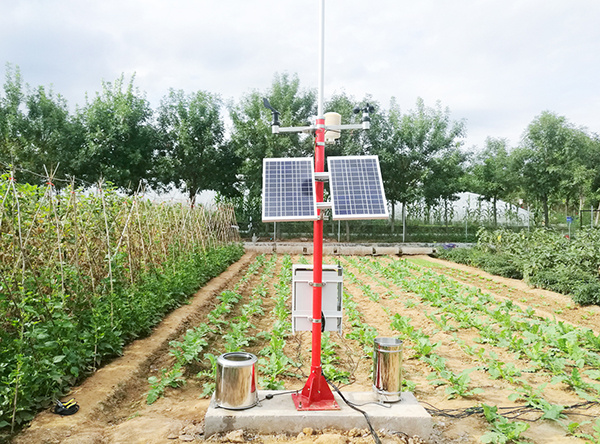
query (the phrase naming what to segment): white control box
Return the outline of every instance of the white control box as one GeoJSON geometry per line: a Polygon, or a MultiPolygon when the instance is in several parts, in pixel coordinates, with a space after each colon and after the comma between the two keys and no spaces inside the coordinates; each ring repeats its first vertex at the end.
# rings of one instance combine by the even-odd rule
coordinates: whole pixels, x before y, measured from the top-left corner
{"type": "MultiPolygon", "coordinates": [[[[294,264],[292,268],[293,273],[292,290],[292,331],[312,331],[313,276],[313,265],[301,264],[294,264]]],[[[341,266],[335,265],[323,265],[322,280],[323,284],[322,291],[322,312],[325,322],[323,331],[336,331],[342,335],[343,289],[343,270],[341,266]]]]}

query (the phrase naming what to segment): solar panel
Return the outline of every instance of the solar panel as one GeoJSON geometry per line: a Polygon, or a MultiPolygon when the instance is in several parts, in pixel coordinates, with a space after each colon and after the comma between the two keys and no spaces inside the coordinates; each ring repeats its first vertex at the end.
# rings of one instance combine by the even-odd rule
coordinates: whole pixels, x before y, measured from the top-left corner
{"type": "Polygon", "coordinates": [[[263,222],[318,220],[317,215],[313,158],[270,158],[263,160],[263,185],[262,218],[263,222]]]}
{"type": "Polygon", "coordinates": [[[330,180],[330,189],[332,204],[332,218],[337,220],[344,219],[348,220],[357,219],[385,219],[389,217],[379,164],[378,156],[346,156],[342,157],[327,157],[330,180]]]}

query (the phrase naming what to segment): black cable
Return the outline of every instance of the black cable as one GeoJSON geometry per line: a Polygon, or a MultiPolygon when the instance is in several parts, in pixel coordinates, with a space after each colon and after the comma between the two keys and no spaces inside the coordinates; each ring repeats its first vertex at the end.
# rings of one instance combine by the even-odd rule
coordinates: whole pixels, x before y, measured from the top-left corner
{"type": "Polygon", "coordinates": [[[335,385],[330,381],[323,375],[325,379],[328,383],[338,394],[341,398],[348,406],[357,411],[363,414],[366,420],[371,434],[376,444],[382,444],[378,436],[371,423],[367,413],[363,410],[357,407],[351,402],[346,399],[336,385],[335,385]]]}
{"type": "Polygon", "coordinates": [[[271,393],[264,396],[266,397],[258,401],[270,400],[275,396],[277,396],[287,394],[291,394],[296,393],[296,394],[300,391],[296,390],[293,390],[289,391],[285,391],[283,392],[271,393]]]}
{"type": "MultiPolygon", "coordinates": [[[[462,419],[475,414],[483,414],[483,407],[479,406],[470,407],[462,409],[440,409],[426,402],[422,401],[420,402],[430,407],[425,409],[430,415],[456,419],[462,419]]],[[[525,414],[530,413],[539,412],[543,409],[528,405],[513,407],[498,407],[498,412],[504,417],[508,419],[516,419],[525,414]]],[[[594,401],[588,401],[581,403],[575,404],[568,406],[564,406],[563,411],[569,411],[577,409],[588,409],[594,405],[600,404],[594,401]]],[[[521,418],[522,421],[529,422],[534,422],[539,420],[544,415],[540,415],[537,419],[531,419],[521,418]]],[[[573,415],[584,416],[594,416],[576,412],[568,412],[573,415]]]]}
{"type": "Polygon", "coordinates": [[[379,401],[371,401],[358,404],[359,403],[355,403],[348,401],[351,404],[355,406],[359,407],[372,404],[375,405],[377,405],[384,408],[390,409],[391,407],[391,405],[387,405],[379,401]]]}

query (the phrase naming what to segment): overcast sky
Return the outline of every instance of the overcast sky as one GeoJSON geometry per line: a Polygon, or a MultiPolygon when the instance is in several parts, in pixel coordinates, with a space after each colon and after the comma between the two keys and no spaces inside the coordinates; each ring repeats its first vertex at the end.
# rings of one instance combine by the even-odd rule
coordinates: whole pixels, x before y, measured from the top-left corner
{"type": "MultiPolygon", "coordinates": [[[[482,147],[486,136],[507,138],[514,147],[529,123],[544,110],[550,110],[595,133],[600,133],[600,0],[371,0],[325,0],[325,97],[342,90],[360,100],[369,93],[386,109],[393,96],[404,112],[413,109],[419,96],[431,107],[439,100],[455,120],[465,119],[467,126],[466,148],[482,147]]],[[[32,86],[53,85],[54,91],[65,96],[71,107],[84,104],[86,92],[92,97],[101,87],[102,80],[113,81],[121,75],[136,74],[135,85],[145,92],[154,109],[170,88],[217,93],[225,100],[236,99],[253,90],[268,90],[275,73],[298,73],[303,88],[317,88],[319,0],[270,0],[0,0],[0,69],[4,75],[6,62],[19,67],[25,82],[32,86]]]]}

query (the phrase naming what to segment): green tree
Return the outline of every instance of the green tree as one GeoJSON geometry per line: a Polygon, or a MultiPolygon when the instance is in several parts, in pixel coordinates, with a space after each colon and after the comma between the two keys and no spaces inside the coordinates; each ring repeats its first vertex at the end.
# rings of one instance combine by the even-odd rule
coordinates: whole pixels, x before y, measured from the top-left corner
{"type": "Polygon", "coordinates": [[[220,114],[221,103],[218,97],[207,92],[200,91],[186,95],[184,91],[171,89],[161,102],[158,115],[158,126],[161,138],[161,156],[157,166],[160,181],[164,184],[174,183],[177,188],[187,193],[192,205],[198,193],[203,190],[214,190],[225,196],[232,196],[236,194],[236,174],[239,167],[239,159],[228,145],[224,144],[224,124],[220,114]]]}
{"type": "Polygon", "coordinates": [[[497,200],[504,199],[511,195],[516,189],[516,181],[510,163],[510,157],[506,139],[488,137],[485,142],[485,148],[477,155],[474,162],[470,168],[469,185],[470,190],[481,195],[483,199],[491,202],[493,206],[493,218],[494,226],[497,226],[497,200]]]}
{"type": "Polygon", "coordinates": [[[314,151],[314,139],[311,135],[294,133],[271,134],[271,112],[263,106],[263,97],[267,98],[273,107],[280,112],[280,122],[282,127],[309,125],[309,117],[316,115],[316,93],[312,90],[301,90],[298,75],[276,74],[270,88],[264,92],[254,91],[241,98],[237,104],[231,106],[230,115],[233,125],[231,140],[233,150],[243,160],[239,172],[243,195],[237,205],[236,214],[244,220],[260,220],[261,195],[262,191],[262,162],[264,158],[312,156],[314,151]]]}
{"type": "MultiPolygon", "coordinates": [[[[73,173],[72,164],[83,142],[83,130],[77,119],[70,114],[66,101],[62,96],[54,94],[52,90],[41,86],[31,89],[23,83],[19,69],[7,66],[6,80],[4,87],[5,94],[0,99],[0,160],[5,166],[10,165],[19,170],[17,177],[20,182],[39,183],[45,180],[45,167],[51,174],[60,165],[56,178],[73,173]]],[[[58,187],[66,182],[56,181],[58,187]]]]}
{"type": "Polygon", "coordinates": [[[129,192],[135,191],[140,183],[152,183],[154,162],[158,145],[158,134],[153,124],[153,113],[149,103],[143,94],[133,86],[134,76],[125,86],[123,75],[113,83],[103,81],[102,92],[97,94],[91,103],[87,102],[80,115],[85,129],[85,143],[77,159],[75,167],[78,176],[92,183],[102,178],[129,192]]]}
{"type": "Polygon", "coordinates": [[[23,141],[21,135],[23,131],[26,119],[22,109],[25,98],[24,86],[19,68],[14,69],[7,63],[6,70],[6,74],[4,86],[4,93],[0,98],[0,161],[6,165],[20,165],[23,160],[23,141]]]}
{"type": "MultiPolygon", "coordinates": [[[[417,99],[416,108],[405,114],[401,113],[400,108],[392,97],[387,126],[383,126],[384,136],[379,153],[386,195],[393,208],[395,203],[401,202],[404,208],[424,196],[423,186],[428,176],[430,183],[435,178],[431,175],[433,171],[441,171],[445,168],[451,169],[452,162],[457,162],[460,157],[456,152],[461,143],[460,139],[465,135],[465,121],[451,121],[449,108],[442,109],[441,104],[437,103],[435,108],[425,106],[424,102],[421,98],[417,99]],[[450,157],[447,164],[441,161],[445,157],[450,157]]],[[[435,187],[431,186],[429,192],[434,194],[435,187]]],[[[439,198],[444,194],[445,190],[440,190],[439,198]]]]}
{"type": "Polygon", "coordinates": [[[538,202],[542,208],[544,224],[549,226],[549,208],[551,199],[556,198],[560,195],[561,184],[567,179],[571,179],[569,172],[573,170],[573,164],[580,150],[579,144],[580,140],[577,136],[577,130],[565,118],[548,111],[544,112],[534,119],[527,129],[523,141],[523,145],[513,153],[515,168],[521,178],[521,186],[529,200],[538,202]]]}
{"type": "MultiPolygon", "coordinates": [[[[28,157],[26,166],[33,171],[43,173],[45,167],[50,173],[58,169],[56,177],[62,177],[76,173],[73,167],[84,141],[83,126],[79,120],[70,115],[66,100],[60,95],[55,96],[51,90],[47,92],[45,88],[41,86],[28,95],[26,100],[27,114],[23,132],[28,157]]],[[[54,184],[60,187],[62,182],[58,181],[54,184]]]]}
{"type": "Polygon", "coordinates": [[[597,193],[598,187],[594,182],[600,175],[598,167],[600,163],[600,144],[583,129],[579,128],[572,128],[572,142],[573,149],[567,155],[572,157],[564,166],[569,169],[564,171],[559,189],[559,195],[564,200],[566,213],[569,214],[569,204],[573,203],[577,203],[580,211],[588,201],[593,205],[598,199],[597,193]]]}
{"type": "MultiPolygon", "coordinates": [[[[600,136],[594,135],[589,137],[589,155],[586,156],[587,162],[587,170],[590,172],[589,185],[588,189],[586,190],[588,199],[590,200],[590,204],[594,205],[598,205],[600,198],[600,168],[597,167],[600,165],[600,136]]],[[[579,205],[583,207],[583,204],[579,205]]]]}
{"type": "Polygon", "coordinates": [[[467,154],[462,152],[457,146],[446,150],[442,155],[431,159],[428,166],[428,170],[423,180],[423,195],[426,205],[431,206],[440,202],[444,204],[444,216],[445,224],[448,225],[450,217],[450,203],[458,199],[458,193],[465,191],[465,169],[464,165],[468,158],[467,154]]]}

